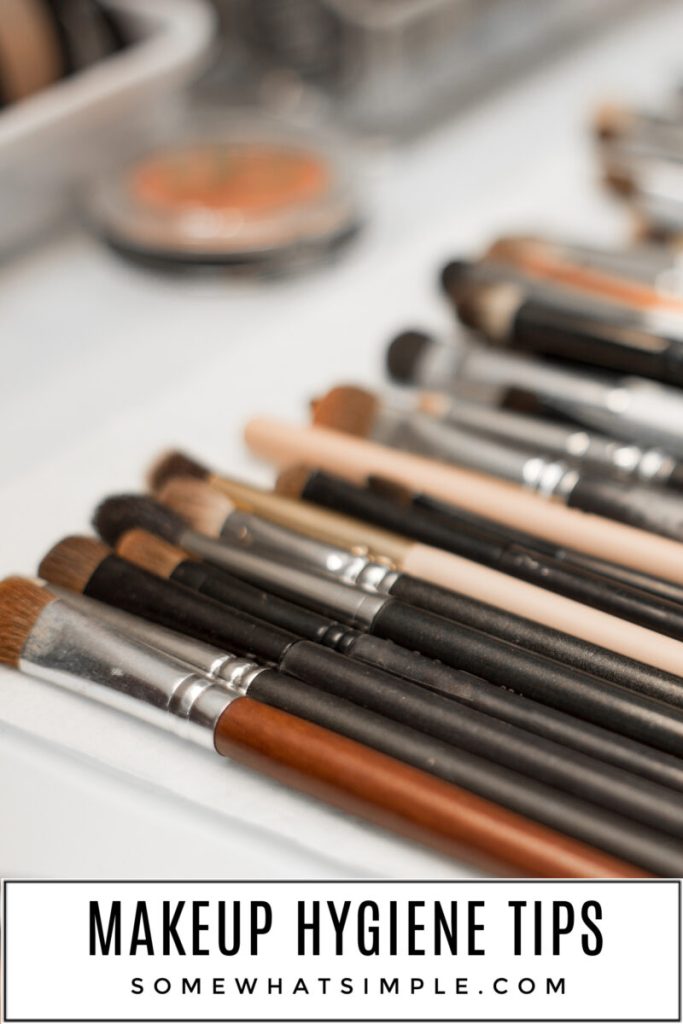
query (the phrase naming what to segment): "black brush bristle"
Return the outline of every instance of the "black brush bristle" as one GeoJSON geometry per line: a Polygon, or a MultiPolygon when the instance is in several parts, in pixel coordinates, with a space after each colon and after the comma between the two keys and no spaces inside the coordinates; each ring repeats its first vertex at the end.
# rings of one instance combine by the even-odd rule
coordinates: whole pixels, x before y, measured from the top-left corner
{"type": "Polygon", "coordinates": [[[421,357],[434,341],[428,334],[418,330],[407,330],[396,336],[390,344],[386,354],[386,365],[389,376],[398,383],[413,383],[421,357]]]}
{"type": "Polygon", "coordinates": [[[132,529],[143,529],[175,545],[188,526],[183,518],[153,498],[136,494],[110,496],[98,505],[93,516],[92,523],[99,536],[111,546],[115,545],[123,534],[132,529]]]}

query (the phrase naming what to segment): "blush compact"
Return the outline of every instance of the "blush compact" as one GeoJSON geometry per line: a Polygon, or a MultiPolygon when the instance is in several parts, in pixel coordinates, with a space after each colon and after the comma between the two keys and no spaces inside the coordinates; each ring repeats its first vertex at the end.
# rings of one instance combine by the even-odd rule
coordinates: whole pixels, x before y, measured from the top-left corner
{"type": "Polygon", "coordinates": [[[114,250],[136,261],[160,267],[241,267],[270,272],[289,269],[331,255],[358,231],[360,219],[350,181],[341,161],[331,151],[293,132],[234,128],[221,137],[170,143],[147,152],[126,167],[96,184],[90,198],[89,211],[101,235],[114,250]]]}

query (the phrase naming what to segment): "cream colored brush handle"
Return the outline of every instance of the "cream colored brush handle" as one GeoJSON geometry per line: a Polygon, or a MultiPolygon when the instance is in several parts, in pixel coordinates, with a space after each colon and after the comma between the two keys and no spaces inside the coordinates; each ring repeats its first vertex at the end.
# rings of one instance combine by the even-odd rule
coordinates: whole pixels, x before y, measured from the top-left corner
{"type": "Polygon", "coordinates": [[[447,552],[416,543],[401,564],[405,572],[445,587],[634,659],[683,677],[683,643],[601,611],[447,552]]]}
{"type": "Polygon", "coordinates": [[[371,474],[380,475],[409,487],[453,503],[463,508],[555,543],[671,581],[683,584],[683,546],[678,542],[590,514],[549,503],[515,485],[498,481],[475,472],[450,466],[321,427],[304,427],[266,418],[257,418],[248,423],[245,433],[246,443],[255,454],[281,467],[299,463],[321,468],[356,482],[362,482],[371,474]]]}

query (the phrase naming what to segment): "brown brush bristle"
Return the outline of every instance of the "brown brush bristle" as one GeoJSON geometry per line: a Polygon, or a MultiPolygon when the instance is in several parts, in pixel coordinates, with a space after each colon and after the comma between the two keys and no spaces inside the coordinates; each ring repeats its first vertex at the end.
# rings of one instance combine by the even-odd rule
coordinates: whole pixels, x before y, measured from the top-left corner
{"type": "Polygon", "coordinates": [[[134,529],[124,534],[117,544],[116,553],[127,560],[159,576],[169,577],[180,563],[188,559],[188,555],[184,551],[151,534],[144,530],[134,529]]]}
{"type": "Polygon", "coordinates": [[[199,532],[215,537],[219,535],[227,517],[235,508],[234,504],[224,495],[214,489],[206,482],[186,477],[170,479],[158,494],[159,500],[180,516],[199,532]]]}
{"type": "Polygon", "coordinates": [[[634,179],[626,169],[614,167],[606,167],[604,174],[604,181],[608,188],[617,194],[624,197],[631,197],[636,194],[637,188],[636,183],[634,179]]]}
{"type": "Polygon", "coordinates": [[[286,468],[278,474],[274,487],[274,492],[279,495],[294,499],[300,499],[304,489],[309,478],[314,471],[314,469],[304,464],[297,464],[286,468]]]}
{"type": "Polygon", "coordinates": [[[205,480],[211,475],[210,470],[195,460],[180,451],[171,451],[161,456],[153,463],[148,472],[147,477],[148,486],[152,492],[156,494],[168,480],[177,477],[187,477],[205,480]]]}
{"type": "Polygon", "coordinates": [[[313,425],[319,426],[364,438],[371,435],[380,403],[377,397],[367,390],[353,386],[340,386],[332,389],[316,402],[312,418],[313,425]]]}
{"type": "Polygon", "coordinates": [[[71,536],[56,544],[43,559],[39,567],[39,576],[48,582],[78,592],[82,592],[93,574],[104,559],[112,554],[111,549],[101,542],[93,538],[80,536],[71,536]]]}
{"type": "Polygon", "coordinates": [[[16,666],[20,659],[22,651],[35,623],[46,605],[55,599],[46,589],[28,579],[12,576],[0,582],[0,663],[16,666]]]}

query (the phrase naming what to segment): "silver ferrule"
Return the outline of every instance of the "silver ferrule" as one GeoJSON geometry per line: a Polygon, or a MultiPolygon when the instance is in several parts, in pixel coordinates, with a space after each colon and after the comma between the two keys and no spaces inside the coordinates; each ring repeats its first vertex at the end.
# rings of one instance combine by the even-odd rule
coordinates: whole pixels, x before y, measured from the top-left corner
{"type": "Polygon", "coordinates": [[[387,599],[366,592],[354,585],[314,574],[317,570],[307,571],[237,547],[233,547],[227,539],[219,540],[188,530],[181,535],[179,542],[183,548],[198,557],[247,579],[256,584],[293,598],[312,609],[342,620],[350,625],[369,626],[387,599]]]}
{"type": "Polygon", "coordinates": [[[46,587],[58,597],[74,607],[107,623],[128,637],[132,637],[149,646],[164,652],[212,677],[220,675],[222,666],[232,661],[234,656],[220,649],[172,630],[147,621],[101,602],[61,587],[50,584],[46,587]]]}
{"type": "Polygon", "coordinates": [[[230,662],[223,665],[217,677],[220,682],[236,693],[243,696],[247,694],[251,685],[258,676],[268,670],[265,666],[261,666],[252,661],[243,658],[233,657],[230,662]]]}
{"type": "Polygon", "coordinates": [[[23,671],[158,726],[213,750],[215,725],[223,712],[238,695],[230,693],[221,685],[188,670],[187,666],[169,655],[152,649],[137,639],[125,637],[113,626],[84,613],[81,609],[58,599],[48,604],[40,615],[24,647],[19,665],[23,671]]]}
{"type": "Polygon", "coordinates": [[[355,583],[358,576],[364,569],[368,560],[364,555],[320,541],[247,512],[235,510],[227,518],[220,535],[221,541],[285,563],[331,575],[347,583],[355,583]]]}
{"type": "Polygon", "coordinates": [[[568,499],[579,480],[579,475],[577,471],[563,463],[555,461],[551,462],[540,457],[535,457],[528,460],[524,468],[523,481],[524,485],[542,497],[549,499],[557,498],[564,503],[568,499]]]}

